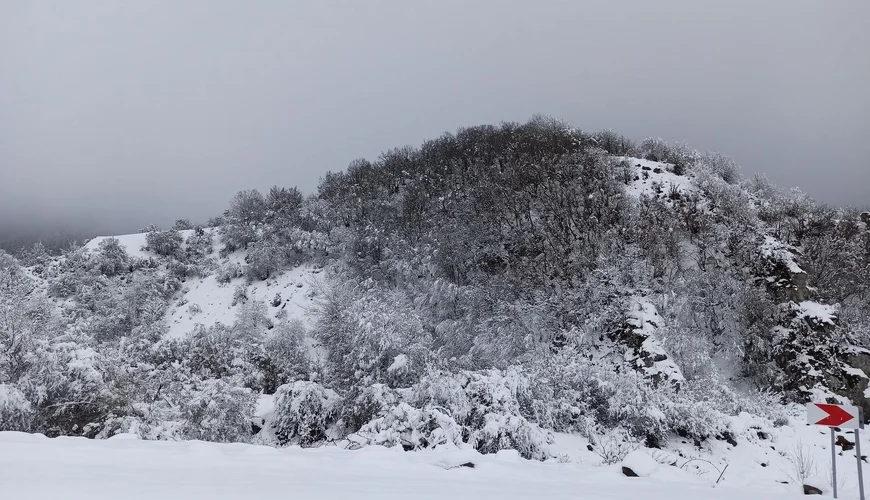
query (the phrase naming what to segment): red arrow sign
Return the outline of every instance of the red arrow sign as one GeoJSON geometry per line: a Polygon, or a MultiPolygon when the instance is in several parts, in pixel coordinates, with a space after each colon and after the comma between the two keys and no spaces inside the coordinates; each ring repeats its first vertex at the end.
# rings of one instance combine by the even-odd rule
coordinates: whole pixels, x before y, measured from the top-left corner
{"type": "Polygon", "coordinates": [[[844,427],[855,428],[859,426],[859,412],[857,407],[846,405],[841,405],[818,403],[812,403],[807,405],[808,414],[807,422],[810,424],[834,427],[844,427]]]}
{"type": "Polygon", "coordinates": [[[839,426],[855,417],[837,405],[827,404],[816,404],[821,410],[828,414],[828,416],[814,423],[817,425],[834,426],[839,426]]]}

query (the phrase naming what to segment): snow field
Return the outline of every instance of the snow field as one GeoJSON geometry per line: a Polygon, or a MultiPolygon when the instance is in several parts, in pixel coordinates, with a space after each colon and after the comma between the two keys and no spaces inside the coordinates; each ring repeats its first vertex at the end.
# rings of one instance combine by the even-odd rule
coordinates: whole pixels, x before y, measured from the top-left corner
{"type": "Polygon", "coordinates": [[[736,489],[725,486],[715,488],[694,475],[674,469],[665,475],[631,479],[621,475],[621,466],[596,467],[580,464],[541,463],[522,460],[513,451],[484,456],[464,449],[407,453],[377,446],[350,451],[335,447],[302,450],[298,448],[278,449],[254,445],[195,442],[157,442],[123,439],[122,435],[104,442],[71,437],[51,439],[38,435],[0,432],[0,488],[3,498],[27,499],[62,498],[66,500],[141,499],[173,500],[272,499],[409,499],[563,499],[609,500],[614,499],[690,500],[773,500],[799,498],[796,493],[762,488],[736,489]],[[474,468],[460,466],[469,462],[476,464],[474,468]]]}

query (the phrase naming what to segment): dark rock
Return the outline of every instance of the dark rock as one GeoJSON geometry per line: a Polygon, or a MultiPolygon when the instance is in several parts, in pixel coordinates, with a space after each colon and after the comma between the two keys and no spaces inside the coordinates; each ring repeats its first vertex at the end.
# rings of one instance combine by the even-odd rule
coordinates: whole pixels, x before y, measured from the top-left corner
{"type": "Polygon", "coordinates": [[[622,466],[622,471],[625,476],[630,477],[639,477],[633,470],[628,467],[624,466],[622,466]]]}
{"type": "Polygon", "coordinates": [[[804,494],[807,495],[822,495],[822,491],[814,486],[806,485],[807,484],[803,485],[804,494]]]}
{"type": "Polygon", "coordinates": [[[757,431],[757,435],[759,439],[766,440],[769,438],[768,434],[762,431],[757,431]]]}
{"type": "Polygon", "coordinates": [[[642,170],[646,171],[650,171],[651,169],[651,167],[647,166],[642,166],[642,170]]]}
{"type": "Polygon", "coordinates": [[[662,169],[660,168],[654,168],[653,171],[654,173],[658,174],[662,173],[662,169]]]}
{"type": "Polygon", "coordinates": [[[474,463],[470,462],[465,462],[467,463],[460,464],[460,467],[470,468],[474,468],[476,467],[474,463]]]}
{"type": "Polygon", "coordinates": [[[855,443],[850,441],[842,435],[837,435],[835,445],[841,447],[843,451],[849,451],[855,449],[855,443]]]}
{"type": "Polygon", "coordinates": [[[734,435],[730,432],[727,431],[716,437],[718,438],[717,439],[725,441],[735,447],[739,444],[738,443],[734,437],[734,435]]]}

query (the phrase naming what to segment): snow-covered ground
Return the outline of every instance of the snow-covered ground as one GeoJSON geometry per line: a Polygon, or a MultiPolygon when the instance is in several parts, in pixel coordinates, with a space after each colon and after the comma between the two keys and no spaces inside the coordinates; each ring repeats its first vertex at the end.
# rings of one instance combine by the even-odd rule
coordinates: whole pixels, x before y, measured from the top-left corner
{"type": "Polygon", "coordinates": [[[683,195],[697,191],[690,178],[686,176],[674,174],[672,171],[673,165],[666,163],[631,157],[617,157],[618,160],[627,160],[632,166],[636,167],[636,180],[628,185],[626,189],[627,193],[635,197],[639,197],[644,194],[654,198],[658,196],[668,196],[673,188],[683,195]]]}
{"type": "Polygon", "coordinates": [[[621,474],[621,466],[598,467],[574,463],[545,463],[524,461],[514,451],[484,456],[471,451],[451,450],[408,453],[376,446],[353,451],[332,447],[304,450],[297,448],[278,449],[255,445],[194,442],[154,442],[122,439],[124,435],[105,441],[70,438],[49,439],[39,435],[0,432],[0,497],[12,499],[116,500],[279,499],[437,500],[482,499],[548,499],[753,500],[798,499],[800,492],[777,487],[777,483],[736,488],[724,484],[714,487],[709,481],[672,467],[660,467],[647,477],[627,478],[621,474]],[[475,464],[474,468],[460,467],[467,462],[475,464]]]}
{"type": "MultiPolygon", "coordinates": [[[[500,499],[591,499],[710,500],[795,499],[803,497],[801,475],[831,495],[829,429],[806,425],[802,408],[792,406],[789,424],[774,428],[767,420],[743,413],[731,420],[735,443],[710,439],[699,448],[689,440],[674,440],[663,450],[636,449],[622,462],[603,466],[601,456],[587,448],[589,441],[577,435],[558,434],[553,445],[566,460],[542,462],[522,460],[514,450],[486,456],[469,449],[442,449],[408,452],[376,446],[347,451],[342,445],[308,449],[200,442],[141,441],[126,433],[107,440],[63,437],[52,439],[39,435],[8,432],[0,434],[0,498],[31,499],[195,499],[278,498],[323,499],[500,499]],[[622,465],[631,465],[642,478],[629,478],[622,475],[622,465]],[[474,468],[460,466],[470,462],[474,468]]],[[[839,499],[858,499],[855,450],[837,450],[839,499]]],[[[271,412],[271,397],[260,397],[258,415],[271,412]]],[[[847,431],[838,434],[853,442],[855,433],[847,431]]],[[[870,442],[862,435],[862,449],[870,449],[870,442]]]]}
{"type": "MultiPolygon", "coordinates": [[[[238,308],[233,297],[238,287],[245,287],[248,298],[265,302],[269,308],[270,316],[276,322],[294,320],[306,322],[309,318],[308,313],[314,302],[314,288],[321,270],[308,264],[291,269],[285,270],[276,276],[250,284],[240,277],[223,284],[219,283],[215,275],[191,278],[186,281],[181,291],[171,304],[166,314],[169,338],[180,338],[192,332],[196,323],[209,327],[219,322],[228,326],[233,324],[238,308]]],[[[141,258],[158,258],[156,254],[142,249],[146,244],[146,233],[114,236],[130,257],[141,258]]],[[[219,250],[222,245],[219,234],[213,229],[207,229],[214,238],[211,254],[220,264],[233,263],[244,266],[244,252],[235,252],[223,258],[219,258],[219,250]]],[[[96,237],[85,245],[86,250],[93,252],[99,248],[100,242],[111,237],[96,237]]],[[[185,230],[179,232],[185,240],[195,231],[185,230]]]]}
{"type": "Polygon", "coordinates": [[[312,287],[316,281],[319,270],[307,265],[284,271],[279,275],[262,282],[258,282],[248,285],[243,278],[237,278],[226,284],[220,284],[214,275],[203,278],[194,278],[185,282],[181,296],[173,304],[167,314],[167,321],[170,337],[182,337],[192,331],[195,324],[202,324],[207,327],[219,322],[225,325],[231,325],[235,319],[238,306],[233,303],[233,297],[237,286],[246,286],[248,299],[262,300],[268,305],[271,318],[282,317],[286,320],[297,319],[305,321],[314,301],[312,287]]]}
{"type": "MultiPolygon", "coordinates": [[[[95,237],[84,246],[87,251],[94,252],[99,248],[99,244],[104,240],[112,238],[118,240],[119,245],[125,248],[127,253],[131,257],[142,258],[155,257],[156,255],[142,249],[146,244],[146,233],[136,233],[124,235],[95,237]]],[[[178,233],[186,240],[194,231],[192,230],[183,230],[178,233]]]]}

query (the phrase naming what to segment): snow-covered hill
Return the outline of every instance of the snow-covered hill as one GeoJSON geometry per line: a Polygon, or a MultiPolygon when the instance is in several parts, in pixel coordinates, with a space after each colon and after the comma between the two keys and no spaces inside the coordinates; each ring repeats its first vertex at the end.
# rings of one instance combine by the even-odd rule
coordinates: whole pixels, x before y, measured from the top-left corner
{"type": "MultiPolygon", "coordinates": [[[[848,401],[870,411],[868,307],[862,300],[870,289],[870,214],[816,207],[799,193],[784,193],[758,179],[741,180],[731,159],[651,140],[640,146],[538,122],[520,126],[482,127],[439,138],[419,150],[397,150],[324,178],[317,195],[306,198],[297,190],[241,191],[209,229],[179,221],[173,229],[95,239],[57,258],[35,250],[18,261],[0,256],[0,429],[97,438],[102,441],[0,434],[1,485],[25,496],[47,495],[56,487],[76,497],[90,487],[91,496],[271,497],[290,493],[304,497],[645,498],[787,498],[801,494],[804,483],[828,491],[828,430],[805,425],[804,401],[848,401]],[[28,467],[39,462],[56,483],[35,483],[28,467]],[[627,479],[621,464],[644,477],[627,479]]],[[[856,482],[854,433],[838,431],[841,497],[854,498],[856,482]]]]}

